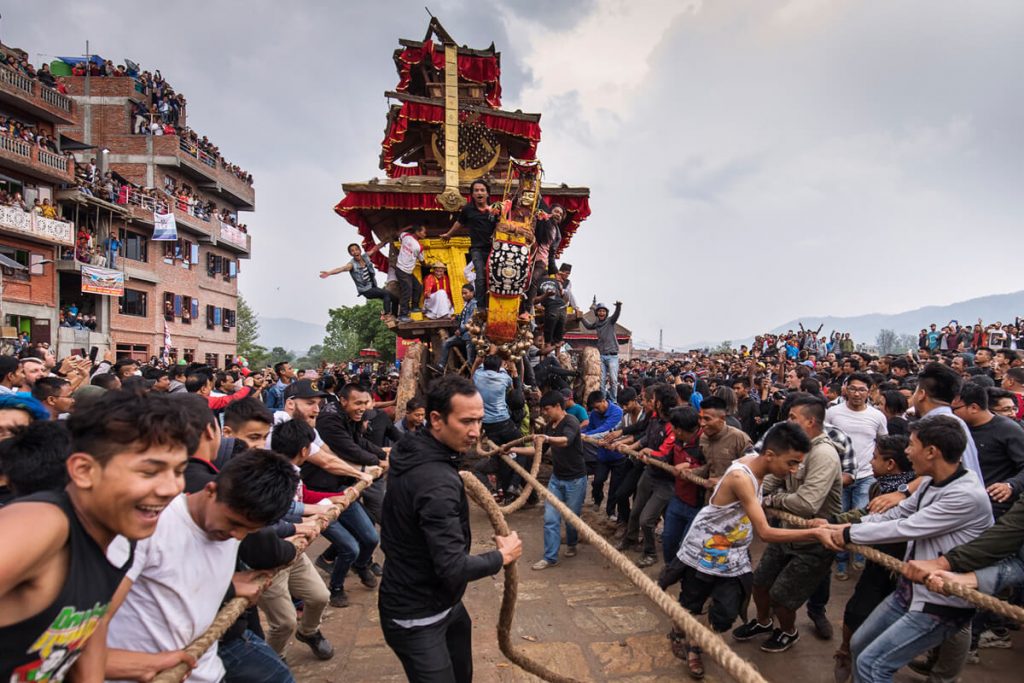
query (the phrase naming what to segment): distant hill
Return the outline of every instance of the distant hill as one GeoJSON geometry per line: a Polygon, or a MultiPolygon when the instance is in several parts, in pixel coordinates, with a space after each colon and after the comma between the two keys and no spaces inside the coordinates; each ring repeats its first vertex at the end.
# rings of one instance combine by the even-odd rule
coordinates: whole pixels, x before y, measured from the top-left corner
{"type": "Polygon", "coordinates": [[[259,316],[260,327],[259,344],[269,349],[279,346],[297,354],[303,354],[313,345],[322,343],[326,333],[326,326],[322,325],[288,318],[276,318],[259,316]]]}
{"type": "MultiPolygon", "coordinates": [[[[806,327],[814,329],[823,324],[821,335],[828,336],[832,330],[850,333],[855,342],[873,344],[880,330],[889,328],[899,334],[911,334],[916,336],[922,328],[926,328],[933,322],[940,326],[957,319],[963,325],[974,324],[980,316],[985,322],[1013,322],[1015,316],[1024,316],[1024,290],[1012,293],[985,296],[942,306],[929,306],[894,314],[869,314],[848,317],[820,316],[806,316],[789,321],[771,329],[771,333],[781,333],[791,330],[798,330],[800,322],[806,327]]],[[[689,343],[680,349],[716,347],[722,340],[689,343]]],[[[733,348],[752,342],[753,336],[731,340],[733,348]]]]}

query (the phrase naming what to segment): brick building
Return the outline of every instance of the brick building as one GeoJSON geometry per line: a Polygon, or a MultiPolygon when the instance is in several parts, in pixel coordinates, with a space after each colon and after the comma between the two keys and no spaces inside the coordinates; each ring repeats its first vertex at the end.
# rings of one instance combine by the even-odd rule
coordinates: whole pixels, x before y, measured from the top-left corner
{"type": "Polygon", "coordinates": [[[65,215],[87,229],[101,252],[108,256],[107,266],[124,273],[124,295],[119,298],[81,292],[81,263],[69,249],[58,265],[61,304],[77,303],[80,310],[96,311],[96,331],[60,328],[62,345],[69,349],[113,345],[118,355],[145,359],[162,354],[166,331],[171,335],[171,359],[197,360],[222,367],[236,351],[237,278],[241,260],[250,257],[250,236],[208,214],[177,200],[178,193],[186,188],[199,204],[212,201],[218,210],[226,209],[232,214],[254,210],[255,197],[252,185],[233,174],[226,166],[176,135],[145,135],[133,133],[133,108],[136,102],[148,103],[149,98],[133,77],[67,77],[68,90],[80,113],[78,120],[65,128],[66,134],[93,148],[75,153],[78,164],[95,164],[100,175],[110,170],[119,179],[143,188],[155,188],[162,202],[161,206],[131,190],[122,190],[117,197],[88,196],[72,188],[57,193],[65,215]],[[178,233],[177,242],[153,241],[154,210],[173,213],[178,233]],[[105,250],[112,234],[121,244],[115,256],[105,250]]]}
{"type": "MultiPolygon", "coordinates": [[[[0,134],[0,190],[10,198],[20,193],[30,211],[11,204],[0,204],[0,309],[3,343],[8,350],[15,337],[27,334],[34,340],[53,342],[57,325],[57,278],[55,264],[60,249],[73,243],[73,227],[69,222],[48,218],[31,211],[35,202],[54,204],[56,188],[74,180],[74,164],[66,155],[50,151],[17,136],[15,130],[45,135],[59,141],[59,127],[79,125],[77,108],[71,99],[10,68],[0,66],[0,116],[5,127],[0,134]]],[[[0,46],[3,59],[12,54],[16,60],[24,55],[23,51],[0,46]]]]}

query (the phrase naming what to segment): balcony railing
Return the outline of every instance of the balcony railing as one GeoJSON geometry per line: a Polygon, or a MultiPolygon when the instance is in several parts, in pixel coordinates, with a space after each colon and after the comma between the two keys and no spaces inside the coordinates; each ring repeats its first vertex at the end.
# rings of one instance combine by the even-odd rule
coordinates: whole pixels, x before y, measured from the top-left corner
{"type": "Polygon", "coordinates": [[[34,94],[34,90],[35,82],[31,79],[22,74],[5,67],[0,68],[0,80],[24,91],[29,94],[34,94]]]}
{"type": "Polygon", "coordinates": [[[27,235],[33,238],[56,244],[73,245],[73,228],[72,223],[53,219],[45,218],[35,213],[22,211],[19,207],[0,205],[0,227],[27,235]]]}
{"type": "Polygon", "coordinates": [[[69,166],[67,157],[58,155],[43,149],[38,149],[38,161],[44,165],[59,171],[67,174],[69,166]]]}
{"type": "Polygon", "coordinates": [[[182,151],[204,163],[212,168],[217,169],[217,160],[184,138],[179,138],[179,146],[182,151]]]}
{"type": "Polygon", "coordinates": [[[244,250],[248,251],[248,245],[247,234],[235,227],[222,221],[218,221],[220,228],[220,239],[244,250]]]}
{"type": "Polygon", "coordinates": [[[0,149],[31,159],[31,145],[25,141],[5,136],[0,135],[0,149]]]}
{"type": "Polygon", "coordinates": [[[40,88],[40,96],[44,101],[53,106],[69,113],[72,113],[72,99],[51,88],[44,86],[40,88]]]}

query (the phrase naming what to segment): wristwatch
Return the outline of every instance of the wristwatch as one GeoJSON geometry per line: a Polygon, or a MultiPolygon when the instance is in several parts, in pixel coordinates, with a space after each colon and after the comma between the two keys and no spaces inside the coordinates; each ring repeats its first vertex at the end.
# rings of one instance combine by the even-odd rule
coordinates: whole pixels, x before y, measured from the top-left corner
{"type": "Polygon", "coordinates": [[[897,491],[902,494],[907,498],[911,497],[911,493],[909,489],[907,484],[902,484],[898,486],[897,491]]]}

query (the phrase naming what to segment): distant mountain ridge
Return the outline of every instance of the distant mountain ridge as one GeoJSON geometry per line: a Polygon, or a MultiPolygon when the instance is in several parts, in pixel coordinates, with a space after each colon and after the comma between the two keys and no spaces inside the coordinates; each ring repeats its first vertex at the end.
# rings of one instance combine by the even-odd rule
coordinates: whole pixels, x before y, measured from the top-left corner
{"type": "MultiPolygon", "coordinates": [[[[935,323],[941,327],[954,319],[963,325],[974,325],[979,317],[986,323],[999,321],[1013,323],[1015,316],[1024,317],[1024,290],[1017,292],[985,296],[945,305],[933,305],[893,314],[882,314],[874,313],[847,317],[825,316],[803,316],[774,327],[769,331],[776,334],[798,329],[801,322],[806,328],[815,329],[822,324],[821,336],[828,336],[832,330],[850,333],[855,342],[873,344],[880,330],[891,329],[899,335],[906,334],[917,335],[921,329],[935,323]]],[[[677,350],[712,347],[718,346],[721,340],[690,343],[677,350]]],[[[743,339],[730,340],[734,348],[752,342],[753,335],[743,339]]]]}
{"type": "Polygon", "coordinates": [[[326,334],[326,326],[319,324],[288,318],[279,318],[259,316],[259,336],[258,343],[268,349],[279,346],[300,355],[305,353],[313,345],[322,343],[326,334]]]}

